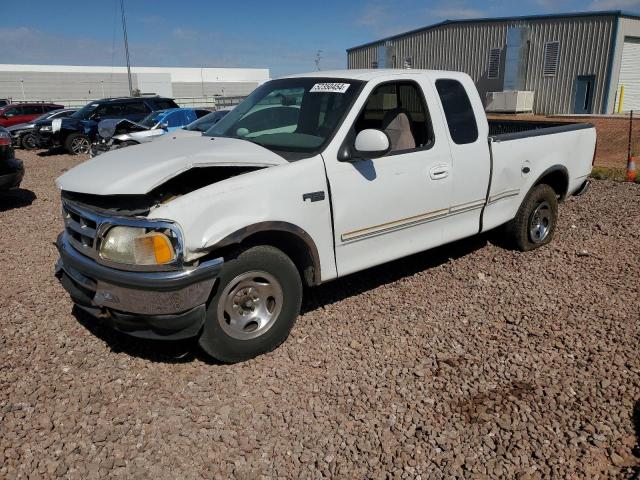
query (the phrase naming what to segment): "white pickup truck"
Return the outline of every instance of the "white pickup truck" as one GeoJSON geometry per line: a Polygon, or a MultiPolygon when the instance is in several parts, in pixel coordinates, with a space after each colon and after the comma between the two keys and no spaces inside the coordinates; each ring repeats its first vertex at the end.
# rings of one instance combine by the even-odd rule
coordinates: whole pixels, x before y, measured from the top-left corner
{"type": "Polygon", "coordinates": [[[202,349],[223,362],[241,361],[275,348],[286,339],[299,312],[304,285],[311,286],[504,225],[516,246],[525,251],[545,245],[554,237],[559,201],[587,189],[597,132],[590,124],[555,124],[517,121],[488,121],[471,77],[458,72],[409,70],[348,70],[298,75],[266,82],[216,125],[199,137],[173,138],[108,153],[72,168],[56,181],[61,191],[65,226],[56,243],[61,255],[55,272],[75,304],[119,330],[140,337],[171,339],[198,337],[202,349]]]}

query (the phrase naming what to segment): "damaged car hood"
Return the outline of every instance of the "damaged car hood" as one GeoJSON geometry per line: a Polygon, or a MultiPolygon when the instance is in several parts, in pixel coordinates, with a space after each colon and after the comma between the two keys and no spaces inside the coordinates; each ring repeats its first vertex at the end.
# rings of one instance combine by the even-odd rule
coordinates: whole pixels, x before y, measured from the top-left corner
{"type": "Polygon", "coordinates": [[[56,181],[56,186],[65,191],[98,195],[124,195],[145,194],[172,178],[185,171],[195,167],[226,166],[268,167],[288,163],[285,159],[265,148],[245,140],[216,137],[201,136],[199,137],[177,138],[161,142],[153,142],[105,153],[81,164],[62,175],[56,181]]]}

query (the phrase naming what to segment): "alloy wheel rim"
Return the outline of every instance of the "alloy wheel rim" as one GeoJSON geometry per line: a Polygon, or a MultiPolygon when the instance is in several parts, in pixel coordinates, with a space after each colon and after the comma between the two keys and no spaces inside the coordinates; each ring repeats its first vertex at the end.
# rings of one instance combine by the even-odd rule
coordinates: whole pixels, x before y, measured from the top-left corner
{"type": "Polygon", "coordinates": [[[551,207],[547,201],[544,201],[537,205],[537,206],[530,216],[529,227],[529,235],[532,242],[538,244],[544,241],[549,235],[551,228],[551,207]]]}
{"type": "Polygon", "coordinates": [[[225,287],[219,299],[217,313],[218,322],[225,333],[231,337],[240,340],[248,340],[259,337],[268,331],[276,321],[281,311],[284,297],[282,287],[277,279],[272,275],[263,271],[250,271],[237,276],[225,287]]]}
{"type": "Polygon", "coordinates": [[[89,142],[87,139],[83,138],[77,138],[72,140],[72,150],[75,154],[88,153],[90,147],[89,142]]]}

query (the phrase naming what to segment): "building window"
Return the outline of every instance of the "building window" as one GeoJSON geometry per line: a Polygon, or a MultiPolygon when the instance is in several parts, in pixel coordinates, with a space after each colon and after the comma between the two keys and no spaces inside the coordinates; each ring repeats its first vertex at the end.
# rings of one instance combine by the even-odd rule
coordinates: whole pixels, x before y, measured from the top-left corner
{"type": "Polygon", "coordinates": [[[406,56],[408,57],[404,57],[403,62],[403,68],[406,69],[412,69],[413,67],[413,58],[410,56],[406,56]]]}
{"type": "Polygon", "coordinates": [[[557,74],[559,59],[559,49],[560,45],[559,41],[554,41],[545,43],[544,49],[544,53],[543,76],[554,76],[557,74]]]}
{"type": "Polygon", "coordinates": [[[373,69],[377,69],[378,67],[378,61],[372,61],[371,64],[371,68],[373,69]]]}
{"type": "Polygon", "coordinates": [[[488,79],[495,79],[499,78],[500,73],[501,53],[501,48],[494,48],[490,50],[489,56],[488,79]]]}

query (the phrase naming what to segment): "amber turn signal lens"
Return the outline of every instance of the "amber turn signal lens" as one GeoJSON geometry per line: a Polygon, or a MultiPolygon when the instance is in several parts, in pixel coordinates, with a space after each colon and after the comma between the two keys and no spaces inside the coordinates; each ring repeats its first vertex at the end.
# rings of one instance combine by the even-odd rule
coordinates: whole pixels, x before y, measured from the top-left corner
{"type": "Polygon", "coordinates": [[[155,256],[157,264],[162,264],[172,261],[175,255],[174,251],[169,239],[165,235],[161,234],[152,234],[151,236],[153,243],[153,249],[155,256]]]}

